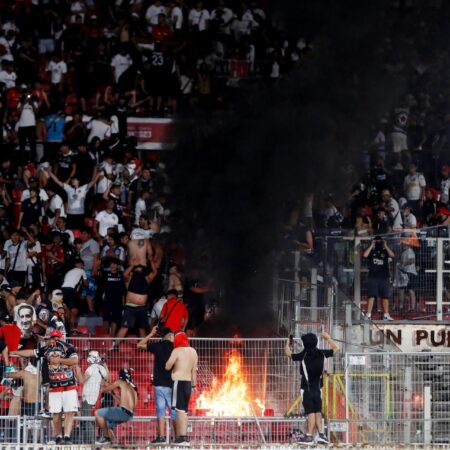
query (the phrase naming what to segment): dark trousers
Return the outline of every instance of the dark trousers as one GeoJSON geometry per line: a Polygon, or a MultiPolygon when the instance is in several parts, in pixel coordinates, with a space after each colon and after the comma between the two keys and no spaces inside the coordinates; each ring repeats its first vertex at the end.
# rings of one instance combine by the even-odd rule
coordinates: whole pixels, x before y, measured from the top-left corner
{"type": "Polygon", "coordinates": [[[28,127],[19,127],[18,132],[19,148],[20,154],[20,158],[22,162],[26,162],[30,159],[35,162],[36,158],[36,126],[30,126],[28,127]],[[30,151],[30,155],[26,156],[26,145],[28,141],[30,151]]]}

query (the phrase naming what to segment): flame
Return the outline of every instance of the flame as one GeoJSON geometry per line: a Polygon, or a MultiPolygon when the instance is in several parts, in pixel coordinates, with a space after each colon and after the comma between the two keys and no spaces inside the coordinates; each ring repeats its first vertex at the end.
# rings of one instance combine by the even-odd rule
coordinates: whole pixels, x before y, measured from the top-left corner
{"type": "Polygon", "coordinates": [[[259,415],[264,415],[264,404],[257,397],[254,401],[251,396],[242,365],[242,359],[241,355],[237,350],[233,349],[230,354],[228,364],[221,382],[214,376],[210,389],[203,391],[196,401],[196,405],[197,409],[205,409],[207,416],[233,416],[237,417],[259,415]]]}

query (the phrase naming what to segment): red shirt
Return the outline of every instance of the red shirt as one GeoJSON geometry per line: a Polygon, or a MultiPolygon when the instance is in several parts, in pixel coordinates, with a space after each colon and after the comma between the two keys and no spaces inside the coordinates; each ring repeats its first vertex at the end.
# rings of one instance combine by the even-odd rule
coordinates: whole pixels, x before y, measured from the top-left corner
{"type": "Polygon", "coordinates": [[[0,339],[4,340],[6,345],[8,348],[8,352],[17,351],[21,338],[21,330],[17,325],[13,324],[6,324],[0,328],[0,339]]]}
{"type": "Polygon", "coordinates": [[[186,307],[182,301],[174,297],[170,297],[164,305],[162,309],[160,317],[164,323],[164,326],[170,328],[174,332],[184,329],[187,323],[188,319],[188,312],[186,307]]]}

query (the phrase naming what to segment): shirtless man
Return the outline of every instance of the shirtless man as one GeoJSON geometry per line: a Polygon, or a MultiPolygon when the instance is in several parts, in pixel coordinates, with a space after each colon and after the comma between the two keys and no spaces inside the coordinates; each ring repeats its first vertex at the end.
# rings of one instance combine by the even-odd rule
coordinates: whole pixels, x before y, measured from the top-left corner
{"type": "Polygon", "coordinates": [[[113,437],[112,429],[119,424],[132,420],[137,402],[137,388],[133,381],[131,374],[127,369],[121,369],[119,373],[119,378],[112,384],[105,383],[104,387],[100,390],[104,393],[112,392],[119,388],[120,394],[118,399],[120,406],[116,407],[102,408],[96,411],[95,416],[96,423],[102,431],[102,436],[96,442],[97,445],[111,444],[113,437]]]}
{"type": "MultiPolygon", "coordinates": [[[[136,266],[131,266],[126,269],[124,273],[124,278],[127,284],[127,291],[121,327],[116,335],[118,339],[125,337],[129,328],[138,328],[139,335],[142,339],[146,334],[146,329],[149,325],[147,304],[149,292],[149,283],[153,280],[157,273],[156,269],[153,268],[152,272],[148,273],[148,267],[141,265],[136,266]]],[[[118,351],[119,339],[113,345],[112,350],[118,351]]]]}
{"type": "Polygon", "coordinates": [[[129,266],[139,266],[137,265],[147,266],[152,259],[153,255],[153,251],[152,246],[149,239],[150,235],[149,233],[142,229],[136,229],[132,231],[130,240],[128,243],[128,262],[129,266]]]}
{"type": "Polygon", "coordinates": [[[40,410],[40,404],[37,392],[37,386],[39,379],[37,368],[28,360],[23,361],[25,365],[24,369],[17,372],[13,372],[8,375],[10,378],[23,381],[23,394],[22,392],[23,402],[21,408],[21,416],[36,416],[40,410]]]}
{"type": "Polygon", "coordinates": [[[176,410],[175,431],[176,437],[174,443],[177,445],[186,446],[190,445],[187,435],[187,427],[188,421],[187,412],[192,389],[196,389],[196,383],[198,356],[196,350],[190,347],[188,338],[184,332],[178,332],[174,338],[174,348],[168,361],[165,366],[166,370],[172,370],[172,380],[174,381],[172,401],[172,408],[176,410]]]}

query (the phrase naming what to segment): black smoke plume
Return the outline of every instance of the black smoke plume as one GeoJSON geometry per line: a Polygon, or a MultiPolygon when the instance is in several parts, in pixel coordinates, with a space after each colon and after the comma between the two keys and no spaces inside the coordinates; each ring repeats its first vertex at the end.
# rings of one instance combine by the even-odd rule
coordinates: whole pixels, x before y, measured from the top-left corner
{"type": "Polygon", "coordinates": [[[313,51],[307,63],[275,85],[259,84],[239,91],[238,99],[232,105],[232,110],[191,121],[190,132],[181,137],[175,155],[174,174],[177,203],[183,207],[182,215],[185,219],[178,230],[192,249],[207,246],[212,257],[208,263],[224,288],[224,300],[232,321],[240,323],[243,333],[265,321],[272,296],[273,265],[280,225],[284,218],[286,204],[300,202],[305,193],[320,190],[348,189],[350,164],[370,134],[370,126],[395,104],[402,92],[403,81],[388,76],[384,70],[379,50],[386,35],[384,2],[336,1],[307,1],[274,2],[272,13],[279,26],[284,26],[286,36],[295,42],[298,37],[306,37],[313,45],[313,51]]]}

